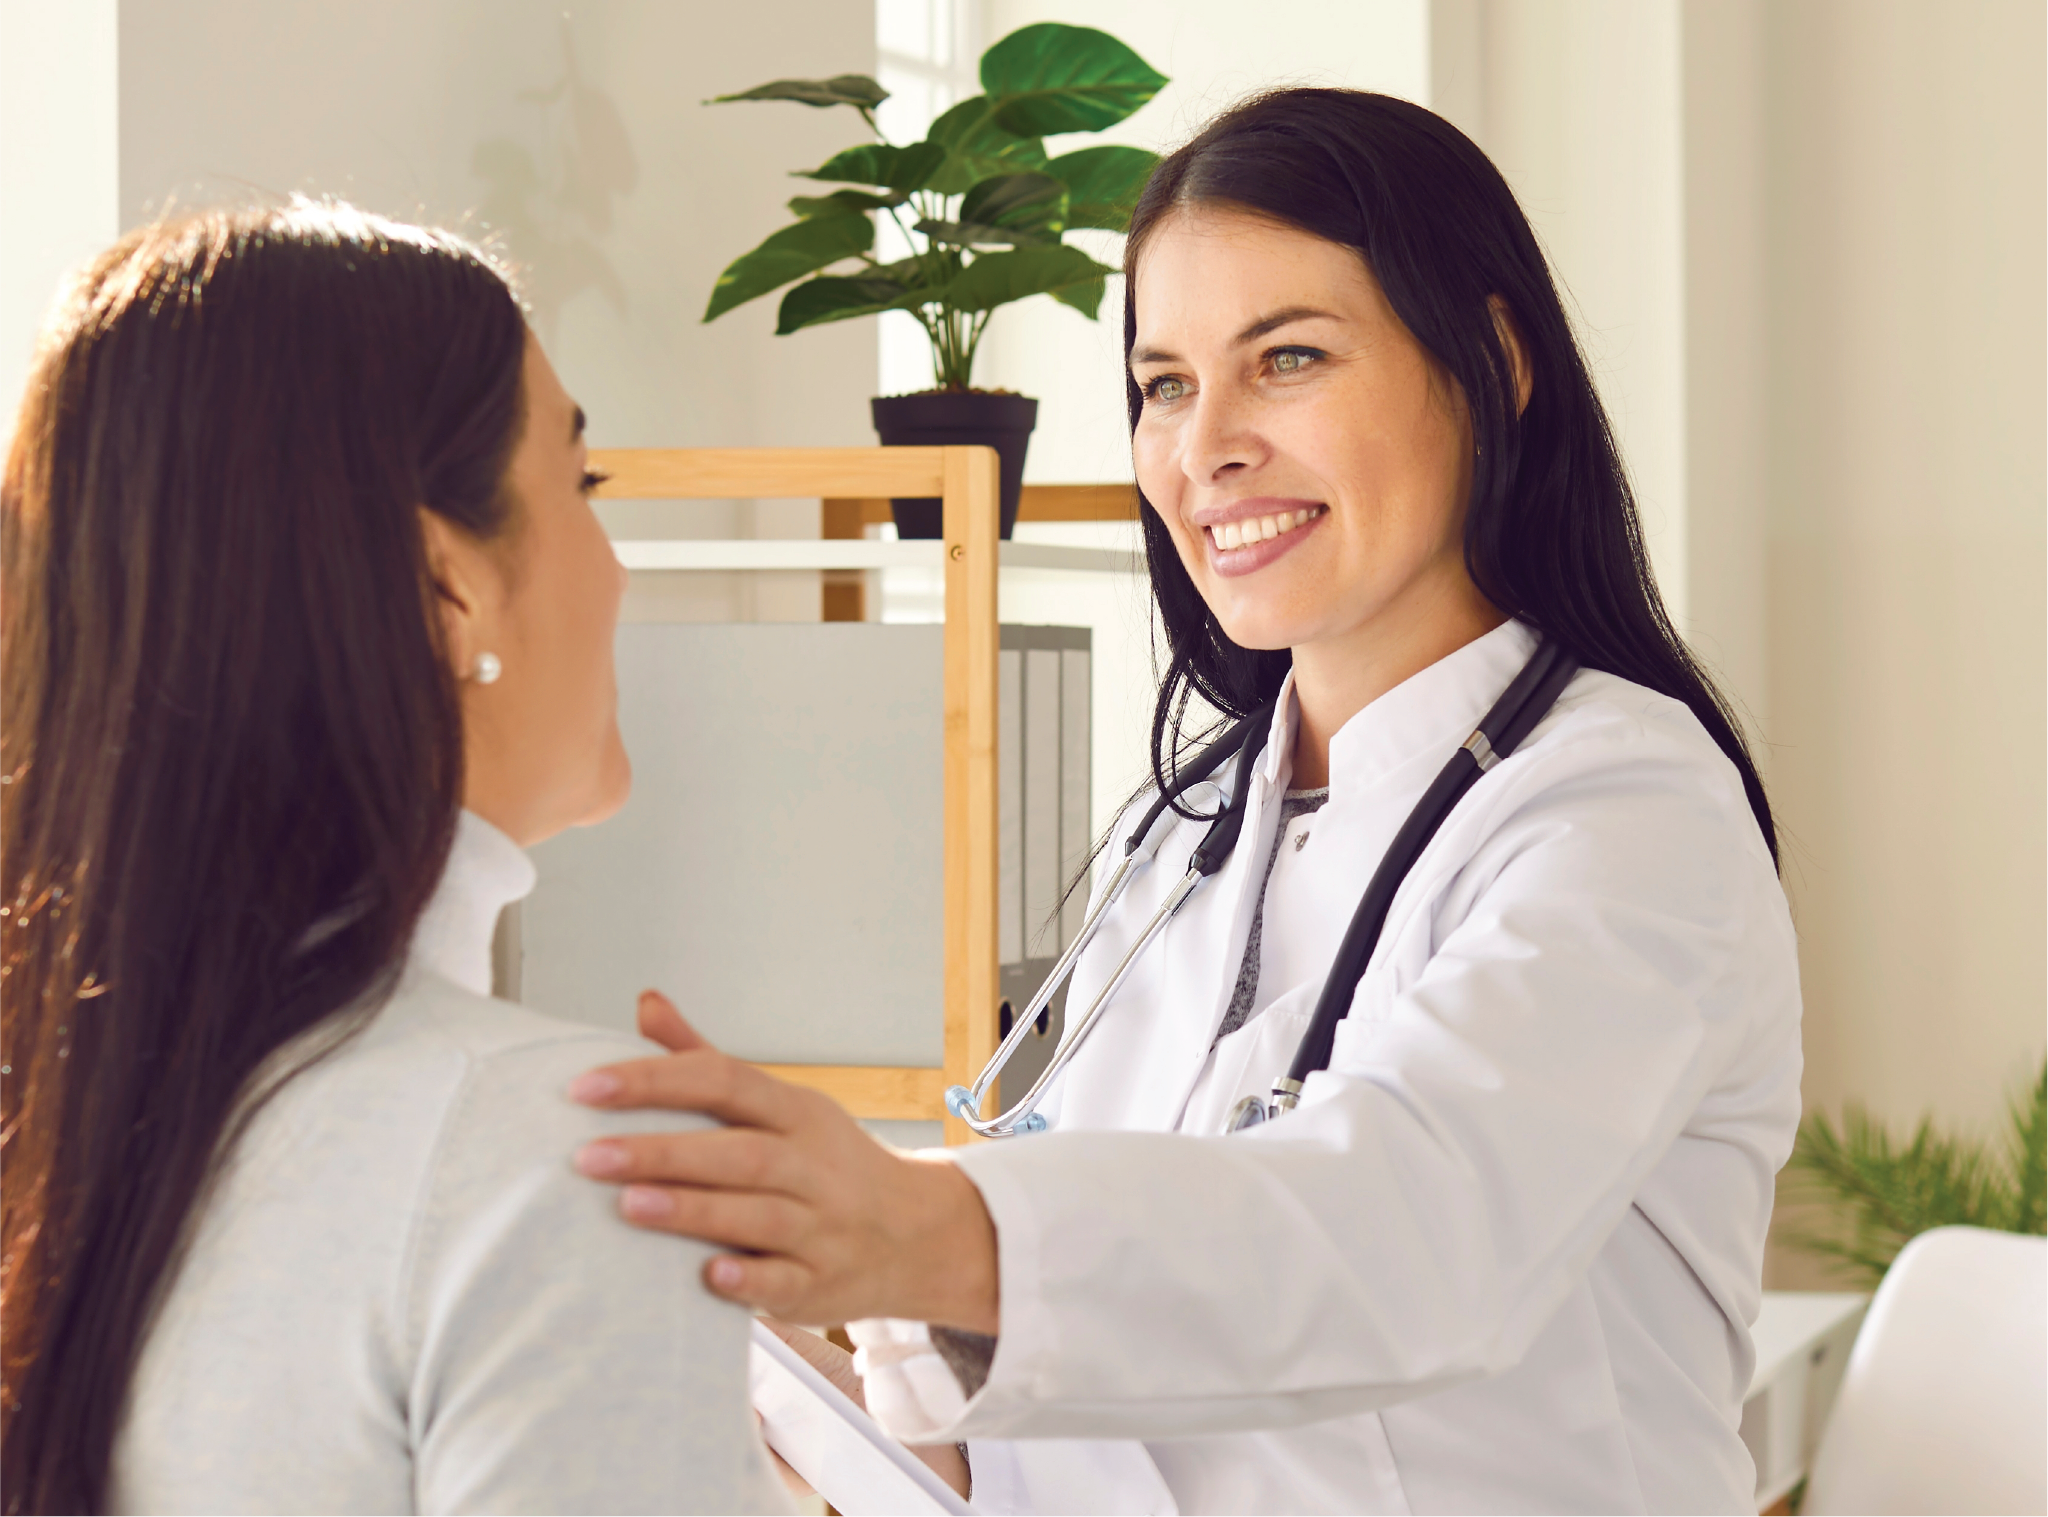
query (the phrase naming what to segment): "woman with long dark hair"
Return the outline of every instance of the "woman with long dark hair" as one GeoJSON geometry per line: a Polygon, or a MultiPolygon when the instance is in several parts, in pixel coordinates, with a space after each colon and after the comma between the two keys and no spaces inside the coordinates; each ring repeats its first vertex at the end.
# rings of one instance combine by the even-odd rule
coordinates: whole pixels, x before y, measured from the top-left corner
{"type": "Polygon", "coordinates": [[[746,1075],[672,1025],[673,1055],[594,1074],[585,1099],[715,1112],[753,1131],[604,1140],[583,1155],[585,1172],[621,1182],[627,1219],[726,1246],[705,1277],[716,1292],[807,1322],[855,1317],[870,1403],[904,1436],[967,1439],[977,1499],[994,1510],[1266,1511],[1729,1510],[1753,1502],[1755,1473],[1738,1432],[1773,1186],[1798,1119],[1799,985],[1768,800],[1726,704],[1661,609],[1622,462],[1540,250],[1506,183],[1474,145],[1436,115],[1384,95],[1293,89],[1243,103],[1162,162],[1136,208],[1126,250],[1128,399],[1147,554],[1168,656],[1154,724],[1158,803],[1141,796],[1110,836],[1153,860],[1106,913],[1067,993],[1068,1038],[1106,985],[1115,992],[1039,1111],[1051,1131],[912,1159],[881,1152],[824,1100],[746,1075]],[[1196,758],[1190,698],[1239,725],[1196,758]],[[1116,988],[1126,957],[1178,894],[1186,902],[1116,988]]]}
{"type": "Polygon", "coordinates": [[[204,215],[135,232],[86,269],[48,327],[16,429],[0,504],[5,603],[0,696],[0,1107],[4,1107],[4,1442],[0,1466],[6,1511],[781,1510],[745,1403],[746,1313],[679,1283],[673,1248],[627,1234],[561,1162],[564,1147],[617,1129],[561,1095],[576,1069],[636,1045],[490,999],[490,939],[499,909],[534,883],[523,846],[616,810],[631,782],[616,723],[611,655],[622,573],[590,508],[581,424],[496,267],[463,241],[333,206],[204,215]]]}

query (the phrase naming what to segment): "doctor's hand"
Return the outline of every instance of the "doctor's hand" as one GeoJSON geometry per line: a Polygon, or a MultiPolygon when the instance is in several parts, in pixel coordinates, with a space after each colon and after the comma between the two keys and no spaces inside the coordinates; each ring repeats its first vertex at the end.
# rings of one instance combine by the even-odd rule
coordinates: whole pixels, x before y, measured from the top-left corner
{"type": "Polygon", "coordinates": [[[945,1158],[901,1153],[873,1139],[830,1097],[776,1079],[709,1046],[665,997],[648,990],[639,1001],[639,1028],[670,1054],[601,1067],[571,1082],[571,1099],[606,1109],[658,1108],[709,1114],[727,1125],[706,1130],[617,1136],[589,1143],[574,1156],[581,1174],[621,1185],[620,1212],[633,1225],[698,1238],[731,1250],[708,1261],[703,1278],[711,1293],[792,1321],[836,1322],[879,1316],[906,1318],[991,1334],[999,1330],[996,1234],[978,1189],[945,1158]]]}

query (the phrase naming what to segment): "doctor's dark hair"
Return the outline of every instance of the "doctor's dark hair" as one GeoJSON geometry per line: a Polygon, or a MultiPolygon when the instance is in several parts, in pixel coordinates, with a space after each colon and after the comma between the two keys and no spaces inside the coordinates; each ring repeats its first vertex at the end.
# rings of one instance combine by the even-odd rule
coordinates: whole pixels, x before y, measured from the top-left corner
{"type": "Polygon", "coordinates": [[[455,837],[463,772],[462,717],[425,545],[421,508],[484,540],[514,525],[504,477],[523,424],[524,314],[506,281],[479,251],[452,237],[303,201],[285,209],[210,213],[134,232],[84,270],[45,327],[0,490],[0,1150],[7,1182],[0,1206],[0,1504],[9,1512],[103,1512],[110,1500],[110,1458],[141,1348],[221,1155],[280,1080],[361,1027],[388,995],[455,837]]]}
{"type": "MultiPolygon", "coordinates": [[[[1208,205],[1241,209],[1352,249],[1376,277],[1395,313],[1466,397],[1477,450],[1464,537],[1465,563],[1477,586],[1499,610],[1562,642],[1585,666],[1621,676],[1686,704],[1736,768],[1774,860],[1778,849],[1771,809],[1730,705],[1671,624],[1656,587],[1627,473],[1541,250],[1507,183],[1483,153],[1454,126],[1419,106],[1384,95],[1332,89],[1290,89],[1254,97],[1231,109],[1159,164],[1135,207],[1126,247],[1124,340],[1128,413],[1135,432],[1144,400],[1127,367],[1136,334],[1137,273],[1150,237],[1179,206],[1208,205]],[[1515,381],[1488,302],[1504,301],[1526,353],[1534,384],[1526,412],[1517,416],[1515,381]]],[[[1292,662],[1287,651],[1248,650],[1231,642],[1199,594],[1156,511],[1140,508],[1150,576],[1168,648],[1151,734],[1154,779],[1164,791],[1188,740],[1183,729],[1192,695],[1232,717],[1243,717],[1276,695],[1292,662]]]]}

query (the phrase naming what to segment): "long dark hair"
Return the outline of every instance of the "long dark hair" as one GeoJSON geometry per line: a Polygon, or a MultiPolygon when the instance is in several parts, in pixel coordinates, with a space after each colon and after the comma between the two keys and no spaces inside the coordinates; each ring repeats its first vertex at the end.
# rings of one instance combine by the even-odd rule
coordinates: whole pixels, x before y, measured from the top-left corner
{"type": "MultiPolygon", "coordinates": [[[[1729,704],[1672,626],[1656,588],[1625,468],[1539,246],[1507,183],[1481,151],[1451,124],[1419,106],[1385,95],[1330,89],[1290,89],[1254,97],[1227,112],[1159,164],[1135,207],[1126,248],[1125,340],[1127,401],[1134,431],[1144,402],[1127,369],[1136,330],[1136,271],[1149,236],[1177,206],[1208,203],[1241,208],[1356,251],[1374,274],[1397,316],[1464,393],[1478,449],[1464,535],[1464,560],[1477,586],[1498,609],[1561,641],[1582,661],[1684,702],[1735,766],[1774,860],[1778,851],[1770,806],[1729,704]],[[1526,412],[1517,416],[1517,389],[1489,304],[1496,297],[1508,307],[1532,372],[1533,390],[1526,412]]],[[[1150,577],[1168,649],[1151,732],[1154,779],[1164,791],[1187,740],[1183,729],[1192,695],[1231,717],[1243,717],[1276,695],[1292,662],[1287,650],[1249,650],[1232,643],[1198,593],[1156,511],[1141,510],[1150,577]]]]}
{"type": "Polygon", "coordinates": [[[0,1128],[6,1171],[0,1267],[6,1511],[103,1511],[114,1439],[145,1333],[219,1154],[245,1119],[257,1071],[303,1033],[365,1019],[386,996],[452,843],[464,774],[458,687],[447,662],[418,512],[424,506],[481,538],[507,526],[506,469],[523,421],[524,316],[508,284],[481,253],[451,236],[387,223],[340,206],[300,203],[285,209],[209,213],[133,233],[87,268],[46,329],[0,487],[5,606],[0,665],[0,1128]]]}

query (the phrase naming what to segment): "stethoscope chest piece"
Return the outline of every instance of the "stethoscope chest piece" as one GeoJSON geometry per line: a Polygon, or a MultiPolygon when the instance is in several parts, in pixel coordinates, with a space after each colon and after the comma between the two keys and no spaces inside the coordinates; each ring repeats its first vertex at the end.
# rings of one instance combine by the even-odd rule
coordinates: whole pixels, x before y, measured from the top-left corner
{"type": "Polygon", "coordinates": [[[1227,1131],[1235,1133],[1260,1124],[1268,1119],[1268,1111],[1265,1099],[1257,1095],[1249,1095],[1237,1102],[1231,1111],[1227,1131]]]}

